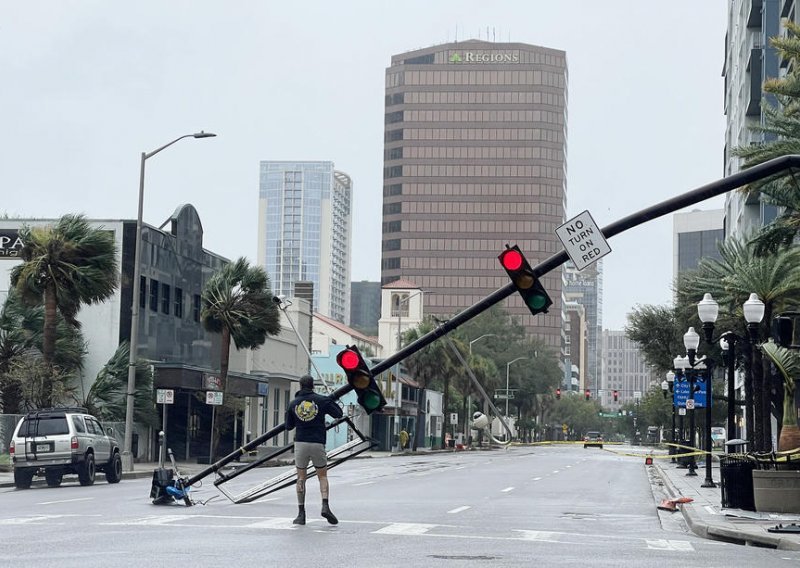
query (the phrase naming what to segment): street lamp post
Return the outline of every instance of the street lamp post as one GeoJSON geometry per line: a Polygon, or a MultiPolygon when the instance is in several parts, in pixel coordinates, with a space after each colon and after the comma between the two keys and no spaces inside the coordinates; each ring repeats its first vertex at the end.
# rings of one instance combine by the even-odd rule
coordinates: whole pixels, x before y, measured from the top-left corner
{"type": "MultiPolygon", "coordinates": [[[[672,418],[671,443],[674,444],[669,447],[669,454],[673,455],[676,449],[674,445],[676,441],[676,409],[674,401],[674,395],[672,395],[674,386],[675,373],[669,370],[666,374],[666,378],[667,388],[672,396],[671,407],[672,405],[672,418]]],[[[664,383],[662,383],[662,390],[664,387],[664,383]]],[[[676,461],[673,457],[671,461],[676,461]]]]}
{"type": "Polygon", "coordinates": [[[507,363],[506,382],[506,392],[505,415],[508,419],[509,407],[509,374],[510,366],[517,361],[529,359],[529,357],[519,357],[507,363]]]}
{"type": "MultiPolygon", "coordinates": [[[[488,333],[482,335],[475,339],[469,342],[469,350],[470,362],[471,364],[472,349],[472,345],[478,341],[484,338],[489,337],[497,337],[497,335],[492,333],[488,333]]],[[[467,401],[467,409],[468,407],[467,415],[465,418],[465,437],[468,432],[467,432],[469,416],[470,416],[472,412],[471,407],[471,394],[468,394],[467,401]]],[[[484,405],[484,414],[488,414],[486,405],[487,403],[485,400],[484,405]]]]}
{"type": "MultiPolygon", "coordinates": [[[[687,402],[687,406],[691,406],[689,410],[691,447],[696,448],[695,433],[695,421],[694,398],[696,375],[695,369],[697,349],[699,345],[700,338],[692,326],[683,337],[684,345],[687,351],[689,366],[687,370],[689,381],[689,393],[687,402]],[[692,401],[691,405],[688,404],[688,400],[692,401]]],[[[686,476],[696,476],[696,463],[695,456],[692,454],[689,466],[689,471],[686,476]]]]}
{"type": "Polygon", "coordinates": [[[145,169],[145,161],[172,145],[185,138],[204,138],[215,137],[216,134],[201,131],[197,133],[184,135],[150,152],[141,153],[137,221],[136,228],[131,307],[131,321],[127,392],[126,401],[125,430],[122,456],[123,470],[128,471],[133,471],[133,457],[131,453],[133,436],[133,423],[136,371],[139,318],[139,297],[141,292],[140,279],[140,268],[145,169]]]}
{"type": "MultiPolygon", "coordinates": [[[[398,439],[397,447],[398,451],[401,450],[399,441],[400,425],[400,409],[402,401],[401,395],[402,393],[402,384],[400,378],[400,363],[399,360],[395,367],[396,393],[394,420],[395,431],[394,434],[398,439]]],[[[397,331],[397,352],[402,348],[401,342],[402,336],[402,305],[407,303],[413,298],[425,292],[421,290],[398,300],[397,307],[397,318],[398,322],[397,331]]],[[[412,448],[416,449],[416,435],[412,437],[413,443],[410,444],[412,448]]],[[[421,404],[422,400],[417,403],[421,404]]],[[[447,426],[443,425],[443,429],[447,426]]]]}
{"type": "Polygon", "coordinates": [[[726,381],[727,385],[726,392],[726,396],[728,400],[727,415],[727,440],[732,440],[738,438],[736,430],[735,389],[735,346],[736,340],[740,338],[732,332],[726,332],[721,337],[719,342],[722,351],[723,361],[726,365],[726,381]]]}
{"type": "MultiPolygon", "coordinates": [[[[716,487],[712,477],[712,444],[711,427],[712,415],[711,410],[713,391],[713,366],[709,364],[709,368],[706,377],[706,382],[705,435],[705,479],[700,487],[711,488],[716,487]]],[[[712,346],[714,342],[713,337],[714,326],[718,316],[719,310],[719,306],[710,293],[705,293],[703,298],[698,304],[698,315],[703,325],[703,329],[706,343],[712,346]]],[[[734,408],[732,399],[729,403],[729,409],[734,408]]]]}
{"type": "Polygon", "coordinates": [[[750,415],[747,423],[748,439],[751,443],[751,448],[757,451],[771,450],[771,442],[767,445],[767,439],[772,437],[764,435],[769,427],[769,410],[764,411],[764,405],[769,405],[769,397],[766,396],[760,359],[757,355],[756,343],[759,338],[759,325],[764,316],[765,308],[764,304],[755,293],[751,293],[749,298],[743,305],[743,311],[747,326],[750,341],[749,352],[749,371],[751,390],[750,406],[753,420],[751,429],[750,415]],[[759,415],[759,419],[754,418],[759,415]]]}

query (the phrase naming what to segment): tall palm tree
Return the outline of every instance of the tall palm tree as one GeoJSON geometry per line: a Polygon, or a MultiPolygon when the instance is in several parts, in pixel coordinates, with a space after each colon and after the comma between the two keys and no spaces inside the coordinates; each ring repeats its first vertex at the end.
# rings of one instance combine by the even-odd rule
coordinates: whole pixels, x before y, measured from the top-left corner
{"type": "MultiPolygon", "coordinates": [[[[740,239],[730,238],[719,245],[721,259],[703,259],[693,277],[684,279],[679,290],[679,299],[685,302],[698,302],[706,292],[711,293],[721,306],[730,314],[741,314],[743,304],[754,291],[765,304],[764,317],[760,325],[759,337],[769,337],[773,314],[796,307],[800,293],[800,248],[783,248],[773,254],[761,255],[753,243],[747,243],[747,236],[740,239]]],[[[769,384],[763,381],[763,376],[769,376],[768,362],[758,365],[757,359],[753,366],[753,384],[749,384],[749,372],[745,376],[746,399],[751,399],[754,413],[753,446],[757,450],[770,448],[771,441],[770,405],[771,401],[769,384]],[[752,399],[748,394],[749,385],[752,389],[752,399]]],[[[735,319],[742,321],[741,315],[735,319]]]]}
{"type": "MultiPolygon", "coordinates": [[[[446,391],[449,390],[449,379],[454,370],[454,362],[444,341],[435,341],[405,360],[406,369],[419,385],[421,392],[440,384],[444,385],[443,411],[446,417],[448,400],[446,391]]],[[[409,344],[433,330],[435,325],[431,319],[427,318],[417,326],[403,334],[403,344],[409,344]]],[[[422,437],[424,421],[422,419],[424,402],[420,400],[418,404],[415,428],[415,434],[412,441],[412,450],[416,452],[418,439],[422,437]]]]}
{"type": "MultiPolygon", "coordinates": [[[[234,262],[224,266],[209,279],[203,288],[201,318],[204,328],[208,331],[221,334],[220,361],[220,377],[224,391],[227,385],[230,347],[232,340],[237,350],[252,349],[264,344],[268,336],[277,335],[281,329],[278,307],[273,301],[268,275],[263,268],[250,265],[246,258],[240,258],[234,262]]],[[[212,454],[215,452],[219,435],[219,424],[213,433],[212,454]]]]}
{"type": "MultiPolygon", "coordinates": [[[[778,157],[791,154],[800,154],[800,68],[800,27],[794,22],[786,21],[787,36],[770,38],[771,45],[777,49],[780,58],[791,62],[788,74],[783,77],[767,80],[762,87],[764,91],[775,96],[779,104],[775,107],[763,102],[765,119],[763,125],[756,126],[752,129],[763,134],[769,139],[762,143],[734,148],[734,154],[745,159],[742,167],[746,169],[778,157]]],[[[761,193],[766,201],[778,207],[779,213],[775,220],[753,236],[757,252],[761,254],[792,243],[800,230],[800,187],[794,171],[783,172],[751,184],[743,189],[747,193],[757,195],[761,193]]]]}
{"type": "MultiPolygon", "coordinates": [[[[55,363],[58,313],[72,329],[80,329],[77,315],[82,305],[102,302],[112,295],[118,284],[118,267],[114,234],[101,228],[92,228],[83,215],[66,214],[53,224],[38,226],[24,225],[18,234],[25,245],[19,252],[23,262],[11,269],[11,284],[27,305],[44,305],[42,353],[45,366],[52,367],[55,363]]],[[[52,382],[44,381],[42,401],[46,404],[53,404],[52,382]]]]}

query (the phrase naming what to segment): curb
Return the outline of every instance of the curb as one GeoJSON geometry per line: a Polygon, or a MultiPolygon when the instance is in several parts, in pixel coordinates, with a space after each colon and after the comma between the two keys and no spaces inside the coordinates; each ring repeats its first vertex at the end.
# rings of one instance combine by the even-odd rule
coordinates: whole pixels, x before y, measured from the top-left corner
{"type": "MultiPolygon", "coordinates": [[[[712,540],[716,540],[749,546],[757,546],[785,550],[800,550],[800,543],[768,533],[762,534],[744,531],[714,523],[709,523],[703,520],[700,514],[695,511],[695,504],[687,503],[680,506],[680,510],[688,526],[693,533],[702,538],[712,540]]],[[[659,464],[654,466],[666,489],[672,498],[681,496],[659,464]]]]}

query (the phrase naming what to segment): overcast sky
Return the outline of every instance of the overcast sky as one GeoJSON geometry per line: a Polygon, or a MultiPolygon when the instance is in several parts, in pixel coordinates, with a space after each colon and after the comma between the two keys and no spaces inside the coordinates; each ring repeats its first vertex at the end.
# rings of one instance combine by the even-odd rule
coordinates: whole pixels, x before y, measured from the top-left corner
{"type": "MultiPolygon", "coordinates": [[[[722,71],[727,2],[720,0],[644,0],[396,1],[150,1],[0,1],[0,165],[1,211],[16,217],[54,217],[79,211],[92,218],[136,219],[140,155],[184,134],[204,129],[218,134],[217,139],[185,140],[147,161],[144,222],[158,226],[182,203],[194,204],[204,225],[204,247],[225,256],[256,258],[259,160],[331,160],[354,180],[354,217],[353,280],[380,280],[384,72],[393,54],[449,41],[479,38],[528,43],[567,51],[569,78],[568,139],[568,218],[588,208],[601,227],[633,212],[721,177],[724,131],[722,71]]],[[[634,305],[670,303],[672,266],[671,215],[613,238],[604,267],[604,328],[621,329],[634,305]]],[[[696,207],[722,207],[721,197],[696,207]]]]}

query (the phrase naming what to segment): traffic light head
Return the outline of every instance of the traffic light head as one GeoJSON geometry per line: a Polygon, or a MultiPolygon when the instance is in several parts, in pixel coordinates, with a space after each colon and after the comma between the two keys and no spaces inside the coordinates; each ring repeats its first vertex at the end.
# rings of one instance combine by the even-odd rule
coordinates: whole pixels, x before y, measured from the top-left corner
{"type": "Polygon", "coordinates": [[[585,400],[589,400],[591,397],[591,393],[589,389],[586,389],[585,392],[585,400]]]}
{"type": "Polygon", "coordinates": [[[613,398],[614,402],[617,402],[618,400],[618,396],[619,394],[617,390],[614,390],[613,393],[613,398]]]}
{"type": "Polygon", "coordinates": [[[386,401],[380,389],[375,381],[369,368],[356,346],[349,346],[337,355],[337,362],[344,371],[348,382],[356,392],[358,402],[368,414],[380,410],[386,405],[386,401]]]}
{"type": "Polygon", "coordinates": [[[556,390],[556,398],[559,399],[561,398],[561,390],[562,389],[558,388],[556,390]]]}
{"type": "Polygon", "coordinates": [[[510,247],[506,248],[498,257],[502,266],[517,289],[531,313],[535,315],[542,312],[547,312],[552,302],[546,291],[535,276],[531,267],[517,245],[510,247]]]}

